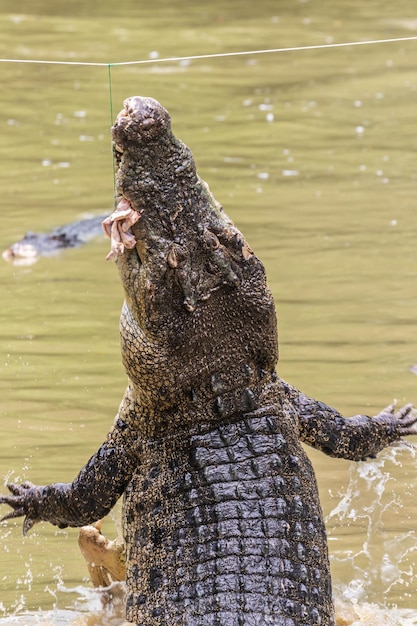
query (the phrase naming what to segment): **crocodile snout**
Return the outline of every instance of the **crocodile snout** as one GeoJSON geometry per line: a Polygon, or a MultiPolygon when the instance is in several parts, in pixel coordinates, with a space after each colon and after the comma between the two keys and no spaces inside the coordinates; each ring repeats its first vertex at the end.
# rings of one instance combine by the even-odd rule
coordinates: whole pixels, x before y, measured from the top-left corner
{"type": "Polygon", "coordinates": [[[126,142],[133,141],[141,141],[141,143],[149,143],[159,140],[161,136],[169,130],[171,121],[170,116],[166,109],[155,100],[148,97],[133,96],[126,99],[123,103],[124,107],[117,116],[115,123],[112,129],[113,138],[119,150],[122,151],[126,142]]]}

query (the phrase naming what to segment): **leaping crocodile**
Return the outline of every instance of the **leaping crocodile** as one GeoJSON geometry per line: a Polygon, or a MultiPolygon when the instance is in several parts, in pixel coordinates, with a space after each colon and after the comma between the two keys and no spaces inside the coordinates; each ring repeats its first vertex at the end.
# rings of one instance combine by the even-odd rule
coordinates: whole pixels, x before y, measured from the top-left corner
{"type": "Polygon", "coordinates": [[[124,494],[123,523],[126,548],[127,620],[142,626],[331,626],[335,623],[325,527],[313,468],[302,447],[301,440],[333,457],[360,460],[375,455],[383,448],[405,435],[415,434],[416,415],[410,404],[395,412],[392,405],[374,417],[359,415],[346,419],[338,411],[303,394],[277,375],[278,349],[276,313],[262,263],[197,174],[192,153],[172,132],[169,112],[151,97],[128,97],[112,128],[116,167],[117,209],[105,222],[125,293],[120,324],[122,358],[129,381],[114,424],[105,441],[71,483],[44,486],[8,484],[11,495],[1,496],[0,502],[13,508],[3,519],[24,516],[24,534],[38,521],[47,521],[60,527],[90,524],[108,513],[120,495],[124,494]]]}

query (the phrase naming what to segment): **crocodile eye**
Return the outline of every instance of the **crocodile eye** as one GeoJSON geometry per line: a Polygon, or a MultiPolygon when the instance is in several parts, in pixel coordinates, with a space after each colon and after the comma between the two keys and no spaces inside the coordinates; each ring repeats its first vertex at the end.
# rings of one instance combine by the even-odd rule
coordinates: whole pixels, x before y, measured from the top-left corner
{"type": "Polygon", "coordinates": [[[183,267],[186,259],[186,255],[183,249],[177,244],[173,244],[167,256],[167,262],[170,267],[174,269],[178,267],[183,267]]]}
{"type": "Polygon", "coordinates": [[[208,247],[212,250],[214,250],[218,248],[220,244],[218,239],[216,235],[208,230],[205,230],[203,236],[204,241],[208,247]]]}

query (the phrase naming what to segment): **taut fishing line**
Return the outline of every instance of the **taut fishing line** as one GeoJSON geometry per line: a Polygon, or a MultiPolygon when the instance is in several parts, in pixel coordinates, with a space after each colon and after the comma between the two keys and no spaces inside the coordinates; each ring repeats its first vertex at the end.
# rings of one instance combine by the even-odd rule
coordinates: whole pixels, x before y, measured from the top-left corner
{"type": "MultiPolygon", "coordinates": [[[[401,37],[384,39],[334,43],[268,49],[264,49],[230,52],[194,55],[174,57],[167,57],[152,59],[143,59],[131,61],[107,63],[99,62],[68,61],[58,60],[24,59],[14,59],[0,58],[0,63],[16,63],[77,66],[85,66],[108,67],[108,73],[111,126],[113,122],[112,86],[111,69],[113,67],[185,61],[221,58],[283,53],[288,52],[329,49],[377,44],[413,41],[417,40],[417,35],[415,36],[401,37]]],[[[112,159],[113,163],[113,173],[115,179],[114,159],[112,159]]]]}
{"type": "Polygon", "coordinates": [[[46,60],[28,59],[9,59],[1,58],[0,62],[17,63],[51,64],[62,65],[95,66],[103,67],[133,65],[170,62],[179,62],[189,60],[194,60],[216,58],[265,54],[272,53],[280,53],[297,51],[327,49],[354,46],[400,42],[417,40],[417,35],[415,36],[403,37],[383,39],[336,43],[321,44],[305,46],[241,51],[222,53],[205,54],[176,57],[167,57],[156,59],[144,59],[132,61],[107,63],[99,62],[89,62],[46,60]]]}

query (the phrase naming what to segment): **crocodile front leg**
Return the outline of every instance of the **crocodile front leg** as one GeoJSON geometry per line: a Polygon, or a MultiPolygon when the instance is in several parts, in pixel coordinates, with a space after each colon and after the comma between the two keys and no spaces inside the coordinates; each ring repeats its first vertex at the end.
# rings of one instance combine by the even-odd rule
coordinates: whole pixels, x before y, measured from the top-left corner
{"type": "Polygon", "coordinates": [[[387,407],[377,415],[373,417],[362,415],[346,418],[336,410],[321,402],[310,398],[281,379],[280,383],[284,393],[289,399],[298,414],[301,440],[315,448],[331,456],[358,461],[373,457],[385,447],[407,435],[417,435],[417,412],[411,404],[406,405],[395,413],[393,404],[387,407]]]}
{"type": "Polygon", "coordinates": [[[134,453],[129,450],[127,433],[129,429],[124,421],[119,418],[106,440],[97,452],[86,464],[72,483],[57,483],[45,486],[36,486],[27,482],[20,485],[12,484],[7,485],[12,495],[0,496],[0,504],[6,504],[12,507],[12,511],[3,517],[0,521],[24,516],[23,532],[24,536],[36,522],[47,521],[61,528],[69,526],[82,526],[99,520],[109,512],[125,489],[130,480],[137,463],[134,453]]]}

